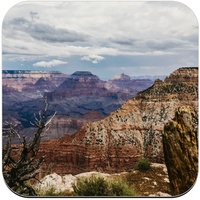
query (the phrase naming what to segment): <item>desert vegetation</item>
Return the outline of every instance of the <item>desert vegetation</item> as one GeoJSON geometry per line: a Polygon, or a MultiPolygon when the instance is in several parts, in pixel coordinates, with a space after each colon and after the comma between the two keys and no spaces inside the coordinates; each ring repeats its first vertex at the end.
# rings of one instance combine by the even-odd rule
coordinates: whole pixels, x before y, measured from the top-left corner
{"type": "Polygon", "coordinates": [[[121,176],[116,178],[116,177],[105,178],[99,174],[98,174],[86,177],[79,177],[72,185],[73,190],[57,190],[56,186],[50,185],[46,187],[48,188],[40,188],[36,189],[36,192],[37,196],[83,196],[81,197],[88,196],[137,196],[138,194],[135,189],[134,185],[128,182],[125,177],[121,176]]]}
{"type": "Polygon", "coordinates": [[[141,171],[146,171],[150,169],[151,165],[151,163],[147,158],[141,157],[139,160],[137,167],[138,170],[141,171]]]}
{"type": "Polygon", "coordinates": [[[121,179],[106,180],[106,179],[100,176],[92,176],[88,178],[81,178],[77,180],[77,183],[73,185],[74,193],[73,195],[76,196],[136,196],[137,194],[134,187],[128,184],[125,180],[121,179]]]}

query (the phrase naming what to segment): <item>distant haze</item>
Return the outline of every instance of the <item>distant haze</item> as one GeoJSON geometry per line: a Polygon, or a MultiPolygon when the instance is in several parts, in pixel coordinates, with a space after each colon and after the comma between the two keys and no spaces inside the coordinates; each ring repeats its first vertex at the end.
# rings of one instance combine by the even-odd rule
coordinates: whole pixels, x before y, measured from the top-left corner
{"type": "Polygon", "coordinates": [[[149,75],[151,76],[164,75],[168,75],[173,71],[181,67],[198,67],[198,23],[194,14],[188,7],[181,3],[170,1],[168,2],[23,2],[18,4],[9,10],[3,21],[2,36],[3,66],[3,70],[45,70],[60,71],[67,74],[71,74],[76,71],[89,71],[103,79],[109,79],[114,77],[115,75],[124,73],[132,77],[149,75]]]}

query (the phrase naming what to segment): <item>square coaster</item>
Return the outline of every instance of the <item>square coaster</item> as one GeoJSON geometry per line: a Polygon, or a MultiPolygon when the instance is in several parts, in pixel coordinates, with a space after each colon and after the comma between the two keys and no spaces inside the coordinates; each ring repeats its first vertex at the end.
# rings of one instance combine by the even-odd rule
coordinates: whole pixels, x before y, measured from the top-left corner
{"type": "Polygon", "coordinates": [[[178,2],[167,1],[163,2],[95,2],[40,1],[36,2],[22,2],[12,7],[7,13],[3,21],[2,32],[2,125],[2,163],[3,176],[8,187],[15,193],[21,196],[48,197],[54,196],[97,197],[144,197],[177,196],[182,195],[189,191],[195,183],[198,171],[198,22],[192,10],[185,5],[178,2]]]}

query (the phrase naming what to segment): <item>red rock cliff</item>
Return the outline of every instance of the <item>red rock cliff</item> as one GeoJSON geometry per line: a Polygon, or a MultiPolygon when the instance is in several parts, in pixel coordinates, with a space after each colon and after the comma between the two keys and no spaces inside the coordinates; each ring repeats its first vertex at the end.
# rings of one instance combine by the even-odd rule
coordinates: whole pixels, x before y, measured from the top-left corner
{"type": "Polygon", "coordinates": [[[64,137],[62,138],[41,144],[40,155],[46,155],[45,162],[42,167],[46,173],[53,172],[61,174],[71,173],[74,174],[86,171],[95,170],[102,170],[110,172],[128,170],[135,167],[138,159],[142,156],[148,157],[151,161],[158,162],[164,162],[162,141],[162,137],[164,126],[168,121],[174,117],[174,114],[177,107],[184,105],[193,107],[194,111],[198,109],[198,68],[182,68],[172,73],[164,82],[157,80],[152,87],[138,94],[132,99],[128,100],[121,108],[112,113],[106,118],[102,120],[85,125],[82,129],[73,135],[64,137]]]}

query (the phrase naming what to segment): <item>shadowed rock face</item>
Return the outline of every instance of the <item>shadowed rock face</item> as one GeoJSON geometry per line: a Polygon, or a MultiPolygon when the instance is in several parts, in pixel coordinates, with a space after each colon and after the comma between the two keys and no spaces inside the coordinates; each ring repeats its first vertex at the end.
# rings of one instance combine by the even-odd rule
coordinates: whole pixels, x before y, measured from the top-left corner
{"type": "Polygon", "coordinates": [[[130,97],[147,88],[153,85],[153,81],[149,79],[140,79],[134,78],[133,80],[130,76],[123,74],[121,74],[116,76],[112,79],[111,79],[106,83],[105,87],[114,92],[122,92],[128,95],[129,93],[130,97]]]}
{"type": "Polygon", "coordinates": [[[152,85],[152,81],[147,79],[137,80],[133,80],[126,75],[120,76],[113,82],[107,82],[102,80],[97,76],[87,71],[78,71],[70,75],[63,74],[59,72],[15,70],[4,70],[2,75],[3,81],[3,121],[11,121],[17,125],[18,130],[22,131],[22,135],[26,135],[27,137],[31,138],[34,132],[34,128],[31,126],[30,121],[33,121],[33,113],[38,113],[43,107],[40,94],[45,94],[48,98],[50,105],[49,109],[51,112],[47,115],[51,115],[55,111],[58,113],[52,122],[51,130],[49,130],[48,136],[43,138],[43,141],[59,138],[67,134],[75,133],[84,124],[102,119],[104,118],[117,109],[127,100],[133,97],[137,92],[145,89],[152,85]],[[71,122],[78,122],[75,124],[71,122]]]}
{"type": "MultiPolygon", "coordinates": [[[[106,81],[102,81],[98,76],[94,75],[90,72],[84,71],[78,71],[74,73],[70,76],[71,77],[66,78],[64,82],[57,88],[53,91],[45,94],[47,95],[49,100],[51,101],[62,100],[66,100],[72,97],[81,97],[88,96],[87,98],[91,96],[94,96],[93,101],[95,101],[100,98],[110,97],[110,100],[115,100],[115,101],[119,99],[122,100],[127,100],[127,99],[132,97],[134,95],[124,93],[123,91],[119,90],[118,92],[109,90],[105,88],[106,81]]],[[[146,88],[148,87],[144,87],[142,88],[146,88]]],[[[132,87],[136,87],[136,84],[135,86],[132,87]]]]}
{"type": "MultiPolygon", "coordinates": [[[[41,71],[19,70],[2,70],[2,90],[3,94],[2,98],[3,118],[3,123],[6,121],[12,122],[12,123],[17,125],[17,129],[21,131],[28,127],[29,128],[31,126],[30,123],[32,120],[33,113],[38,113],[38,111],[42,109],[43,104],[41,100],[41,95],[45,92],[54,90],[57,87],[64,81],[67,75],[61,73],[56,71],[41,71]]],[[[29,129],[27,132],[31,136],[31,132],[29,129]]]]}
{"type": "Polygon", "coordinates": [[[164,129],[163,140],[165,160],[167,166],[172,194],[175,195],[179,195],[184,193],[190,189],[193,185],[197,177],[198,171],[198,140],[197,136],[198,126],[198,117],[196,112],[190,107],[182,106],[177,109],[174,119],[170,120],[165,126],[164,129]]]}
{"type": "Polygon", "coordinates": [[[198,89],[198,68],[182,68],[172,73],[164,82],[157,80],[151,88],[137,94],[134,98],[129,100],[125,103],[117,110],[104,119],[83,126],[80,131],[70,136],[66,136],[62,138],[41,144],[41,155],[46,154],[46,165],[54,165],[51,170],[61,174],[70,173],[74,174],[86,171],[90,171],[95,169],[99,169],[110,172],[129,170],[135,166],[139,158],[142,156],[149,158],[153,162],[164,162],[162,137],[164,129],[164,126],[169,120],[174,118],[175,110],[182,105],[190,106],[196,113],[198,109],[198,97],[197,93],[198,89]]]}

